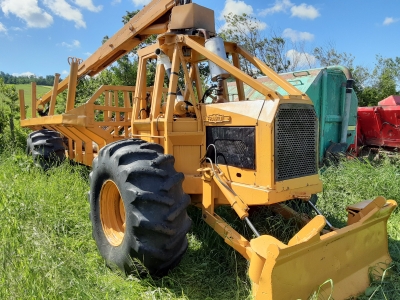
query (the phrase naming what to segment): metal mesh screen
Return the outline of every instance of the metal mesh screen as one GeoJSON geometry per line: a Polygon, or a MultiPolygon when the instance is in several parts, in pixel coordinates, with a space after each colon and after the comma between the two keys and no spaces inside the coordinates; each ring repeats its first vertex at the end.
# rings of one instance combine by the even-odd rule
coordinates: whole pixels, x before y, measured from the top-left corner
{"type": "Polygon", "coordinates": [[[318,132],[318,121],[313,106],[300,104],[283,104],[279,106],[275,121],[275,181],[279,181],[306,176],[318,173],[317,160],[318,132]]]}
{"type": "Polygon", "coordinates": [[[206,126],[206,140],[207,148],[211,143],[215,146],[208,148],[207,155],[214,163],[216,155],[217,163],[232,166],[249,169],[255,169],[255,127],[244,127],[222,126],[206,126]]]}
{"type": "Polygon", "coordinates": [[[243,155],[246,153],[247,149],[246,145],[243,141],[239,140],[215,140],[215,145],[218,150],[219,151],[223,153],[231,153],[236,154],[243,155]]]}

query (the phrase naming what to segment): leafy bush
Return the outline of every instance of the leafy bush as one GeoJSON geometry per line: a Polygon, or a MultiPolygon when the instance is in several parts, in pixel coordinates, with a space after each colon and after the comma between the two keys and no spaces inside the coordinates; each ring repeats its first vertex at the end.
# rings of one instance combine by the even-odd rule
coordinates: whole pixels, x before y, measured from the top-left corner
{"type": "Polygon", "coordinates": [[[24,129],[19,126],[19,122],[20,116],[19,117],[18,95],[16,89],[14,85],[5,85],[1,77],[0,79],[0,152],[2,152],[6,149],[13,151],[17,149],[24,149],[26,144],[26,139],[28,131],[27,129],[24,129]]]}

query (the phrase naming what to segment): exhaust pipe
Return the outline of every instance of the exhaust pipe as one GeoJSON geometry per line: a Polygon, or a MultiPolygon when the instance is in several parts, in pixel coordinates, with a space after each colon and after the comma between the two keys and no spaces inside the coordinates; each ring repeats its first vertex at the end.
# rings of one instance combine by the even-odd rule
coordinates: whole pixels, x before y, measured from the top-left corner
{"type": "Polygon", "coordinates": [[[347,143],[347,140],[348,126],[350,114],[351,100],[353,88],[353,84],[354,80],[352,79],[348,79],[346,83],[346,90],[345,107],[342,122],[342,124],[341,143],[347,143]]]}
{"type": "MultiPolygon", "coordinates": [[[[214,102],[219,103],[228,102],[224,97],[224,86],[223,81],[229,77],[230,75],[228,72],[213,62],[209,60],[209,65],[211,76],[211,80],[218,83],[216,88],[217,94],[217,100],[214,102]]],[[[224,42],[222,38],[217,36],[210,38],[207,31],[204,29],[196,29],[202,33],[205,39],[205,48],[218,56],[226,61],[226,53],[224,45],[224,42]]]]}
{"type": "Polygon", "coordinates": [[[171,64],[169,57],[159,48],[158,47],[155,51],[155,53],[157,56],[157,64],[161,63],[162,64],[163,64],[168,77],[169,78],[170,78],[172,65],[171,64]]]}
{"type": "MultiPolygon", "coordinates": [[[[155,51],[155,53],[157,56],[157,64],[163,64],[168,77],[170,80],[171,75],[171,71],[172,65],[170,60],[168,56],[159,48],[158,47],[155,51]]],[[[180,90],[178,86],[176,93],[177,93],[176,99],[176,103],[178,101],[184,101],[184,99],[180,90]]]]}

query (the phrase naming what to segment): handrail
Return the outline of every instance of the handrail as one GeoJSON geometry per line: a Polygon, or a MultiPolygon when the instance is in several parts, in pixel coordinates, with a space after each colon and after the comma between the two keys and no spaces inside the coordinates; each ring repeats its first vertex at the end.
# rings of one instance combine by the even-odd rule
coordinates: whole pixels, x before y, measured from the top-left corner
{"type": "Polygon", "coordinates": [[[93,103],[106,91],[127,91],[134,92],[135,90],[135,86],[119,86],[107,85],[103,85],[99,87],[99,88],[91,97],[86,103],[88,104],[93,103]]]}

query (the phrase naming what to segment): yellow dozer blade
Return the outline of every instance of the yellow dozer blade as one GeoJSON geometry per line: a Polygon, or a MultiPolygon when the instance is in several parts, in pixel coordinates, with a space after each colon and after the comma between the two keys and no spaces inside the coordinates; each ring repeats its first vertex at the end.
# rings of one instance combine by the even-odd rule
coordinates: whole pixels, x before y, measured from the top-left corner
{"type": "Polygon", "coordinates": [[[348,223],[346,227],[323,234],[321,232],[326,224],[325,218],[320,215],[316,216],[291,239],[287,245],[271,236],[265,235],[255,238],[250,241],[251,252],[249,272],[250,277],[253,282],[253,293],[256,299],[309,299],[313,292],[319,291],[317,299],[329,299],[330,294],[335,299],[346,299],[364,292],[369,285],[369,273],[374,272],[382,273],[386,267],[379,269],[380,264],[386,266],[392,261],[388,252],[387,221],[391,213],[397,205],[395,201],[377,197],[376,199],[365,201],[353,206],[348,207],[348,223]],[[328,280],[331,284],[322,285],[328,280]]]}

